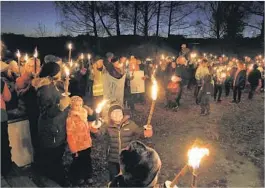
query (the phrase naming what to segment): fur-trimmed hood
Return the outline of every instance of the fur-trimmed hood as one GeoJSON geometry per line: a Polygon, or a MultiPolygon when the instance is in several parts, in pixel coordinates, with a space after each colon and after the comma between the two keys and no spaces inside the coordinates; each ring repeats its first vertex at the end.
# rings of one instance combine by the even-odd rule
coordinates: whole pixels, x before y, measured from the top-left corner
{"type": "Polygon", "coordinates": [[[52,83],[51,79],[47,77],[43,78],[36,78],[32,80],[32,85],[36,90],[43,86],[44,86],[48,85],[52,83]]]}

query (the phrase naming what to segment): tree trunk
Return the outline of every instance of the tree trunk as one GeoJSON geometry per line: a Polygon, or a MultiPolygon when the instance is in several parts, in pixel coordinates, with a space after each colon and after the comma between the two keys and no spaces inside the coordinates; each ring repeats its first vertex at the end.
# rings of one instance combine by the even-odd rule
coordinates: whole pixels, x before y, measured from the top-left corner
{"type": "Polygon", "coordinates": [[[171,25],[172,17],[173,5],[173,1],[171,1],[170,4],[170,9],[169,16],[168,29],[168,38],[170,36],[171,30],[171,25]]]}
{"type": "Polygon", "coordinates": [[[159,33],[159,28],[160,14],[161,3],[159,0],[158,5],[157,18],[157,23],[156,34],[157,38],[159,33]]]}
{"type": "Polygon", "coordinates": [[[137,2],[134,2],[134,33],[132,34],[136,35],[136,30],[137,32],[136,28],[137,30],[137,18],[138,6],[137,2]]]}
{"type": "Polygon", "coordinates": [[[221,17],[220,12],[221,12],[220,9],[220,4],[218,1],[217,11],[216,16],[215,20],[216,18],[216,38],[219,39],[220,39],[220,15],[221,17]]]}
{"type": "Polygon", "coordinates": [[[120,28],[119,13],[119,2],[117,1],[115,1],[115,12],[116,26],[117,36],[120,36],[120,28]]]}
{"type": "Polygon", "coordinates": [[[92,1],[91,3],[92,7],[91,5],[91,11],[93,26],[94,34],[96,38],[98,37],[97,28],[95,16],[95,2],[92,1]]]}
{"type": "Polygon", "coordinates": [[[146,36],[147,38],[148,34],[148,2],[143,2],[145,3],[144,6],[144,36],[146,36]]]}
{"type": "Polygon", "coordinates": [[[110,37],[111,36],[112,36],[109,30],[106,26],[102,17],[97,7],[96,9],[97,13],[104,28],[110,37]]]}

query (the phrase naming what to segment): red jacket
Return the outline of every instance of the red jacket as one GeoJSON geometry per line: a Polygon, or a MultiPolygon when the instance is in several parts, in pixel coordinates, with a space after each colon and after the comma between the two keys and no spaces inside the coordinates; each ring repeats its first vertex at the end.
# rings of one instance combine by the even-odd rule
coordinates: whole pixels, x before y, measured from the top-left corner
{"type": "Polygon", "coordinates": [[[70,111],[66,124],[67,136],[67,141],[71,152],[74,153],[84,150],[91,147],[92,145],[92,140],[90,134],[90,132],[97,133],[95,132],[99,131],[91,126],[91,122],[85,122],[77,115],[73,114],[72,115],[70,111]]]}

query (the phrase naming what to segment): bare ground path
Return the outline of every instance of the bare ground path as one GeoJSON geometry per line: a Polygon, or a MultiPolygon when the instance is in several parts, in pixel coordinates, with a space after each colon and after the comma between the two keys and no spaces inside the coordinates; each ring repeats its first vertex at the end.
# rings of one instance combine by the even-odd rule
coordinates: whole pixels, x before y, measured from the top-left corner
{"type": "MultiPolygon", "coordinates": [[[[264,148],[264,108],[262,95],[255,95],[253,101],[246,100],[247,95],[243,94],[243,101],[239,104],[230,104],[231,97],[223,98],[222,102],[218,104],[214,102],[211,103],[211,114],[206,117],[199,117],[200,107],[195,104],[191,91],[184,90],[180,108],[178,112],[168,111],[163,107],[163,100],[157,102],[152,122],[154,129],[154,136],[150,139],[144,141],[148,145],[152,146],[159,154],[163,163],[159,179],[159,183],[164,183],[167,179],[172,180],[177,172],[184,166],[187,161],[187,151],[196,138],[200,139],[209,144],[210,156],[201,163],[198,186],[205,187],[264,187],[263,176],[264,172],[263,168],[264,148]]],[[[94,140],[93,155],[94,162],[93,166],[94,170],[94,174],[95,186],[105,186],[108,181],[108,174],[102,142],[99,140],[94,140]]],[[[149,111],[150,103],[145,105],[136,105],[137,113],[131,118],[139,125],[145,125],[149,111]]],[[[180,180],[178,185],[182,187],[189,187],[191,179],[190,172],[180,180]]],[[[70,155],[65,157],[69,159],[70,155]]]]}

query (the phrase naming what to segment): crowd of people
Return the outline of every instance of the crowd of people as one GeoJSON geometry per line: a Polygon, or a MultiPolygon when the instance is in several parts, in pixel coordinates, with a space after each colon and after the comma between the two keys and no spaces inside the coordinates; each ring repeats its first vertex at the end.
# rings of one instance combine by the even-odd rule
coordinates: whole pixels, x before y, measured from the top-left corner
{"type": "Polygon", "coordinates": [[[231,88],[233,92],[232,103],[240,103],[242,90],[246,87],[250,87],[248,98],[252,99],[255,92],[263,92],[264,84],[264,60],[259,55],[252,60],[249,56],[243,59],[229,58],[224,55],[218,58],[211,54],[202,54],[191,52],[184,43],[177,57],[157,57],[153,59],[149,58],[142,60],[134,56],[126,57],[115,57],[113,53],[108,52],[105,57],[95,56],[95,58],[88,58],[78,57],[76,61],[64,63],[62,59],[52,55],[46,55],[42,64],[38,58],[20,59],[18,64],[15,60],[1,61],[1,136],[2,158],[1,175],[6,176],[12,165],[7,127],[9,118],[24,115],[28,116],[32,143],[34,150],[34,168],[63,186],[72,185],[92,184],[92,163],[91,159],[92,139],[91,134],[102,137],[106,140],[106,151],[108,164],[110,187],[138,187],[147,186],[152,187],[156,184],[161,165],[160,157],[155,151],[136,140],[140,137],[147,138],[153,135],[152,126],[148,129],[138,125],[124,112],[124,107],[128,107],[131,113],[135,113],[135,103],[145,103],[150,96],[149,89],[154,78],[158,81],[160,88],[165,91],[165,107],[176,111],[180,110],[181,98],[184,86],[189,90],[194,89],[194,102],[201,106],[201,116],[210,115],[210,102],[212,96],[219,104],[222,100],[223,87],[225,91],[225,97],[229,96],[231,88]],[[124,89],[124,99],[122,104],[116,101],[111,102],[107,115],[108,120],[100,127],[96,127],[94,122],[98,119],[95,110],[96,106],[103,98],[104,82],[103,77],[106,72],[115,79],[121,79],[125,76],[124,89]],[[134,79],[134,71],[143,71],[145,75],[141,78],[145,84],[146,92],[142,93],[132,94],[130,88],[130,83],[134,79]],[[72,153],[73,160],[67,175],[62,164],[62,158],[67,145],[72,153]],[[63,95],[69,86],[70,96],[63,95]],[[85,104],[89,100],[93,102],[90,107],[85,104]],[[70,84],[66,84],[67,75],[70,77],[70,84]],[[70,76],[66,73],[65,68],[70,69],[70,76]]]}

